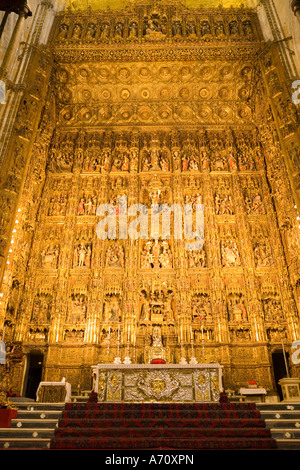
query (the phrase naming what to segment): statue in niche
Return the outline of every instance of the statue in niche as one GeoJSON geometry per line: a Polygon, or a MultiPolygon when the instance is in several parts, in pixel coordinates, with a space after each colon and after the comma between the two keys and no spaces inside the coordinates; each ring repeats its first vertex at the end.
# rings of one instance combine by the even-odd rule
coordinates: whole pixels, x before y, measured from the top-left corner
{"type": "Polygon", "coordinates": [[[239,167],[240,171],[251,171],[255,170],[255,164],[253,159],[249,151],[248,152],[244,151],[241,151],[239,154],[238,159],[239,167]]]}
{"type": "Polygon", "coordinates": [[[96,214],[97,204],[97,196],[93,195],[88,197],[85,196],[81,197],[79,204],[78,203],[77,214],[78,216],[87,215],[94,215],[96,214]]]}
{"type": "Polygon", "coordinates": [[[265,212],[261,196],[258,192],[254,195],[248,195],[245,197],[245,201],[246,209],[247,214],[262,214],[265,212]]]}
{"type": "Polygon", "coordinates": [[[164,303],[163,306],[164,316],[164,320],[168,322],[170,321],[174,321],[174,313],[172,303],[173,305],[173,294],[172,292],[168,292],[165,297],[164,303]]]}
{"type": "Polygon", "coordinates": [[[236,242],[233,240],[225,240],[221,242],[221,251],[222,265],[225,267],[233,267],[240,266],[241,264],[240,258],[236,242]]]}
{"type": "Polygon", "coordinates": [[[191,268],[203,268],[207,267],[206,260],[206,255],[205,248],[203,247],[199,250],[188,250],[188,267],[191,268]]]}
{"type": "Polygon", "coordinates": [[[141,294],[141,301],[140,318],[140,322],[146,322],[150,321],[150,302],[148,301],[146,293],[143,291],[141,294]]]}
{"type": "Polygon", "coordinates": [[[271,322],[279,322],[285,320],[285,319],[280,300],[275,298],[267,298],[263,300],[264,318],[266,322],[270,323],[271,322]]]}
{"type": "Polygon", "coordinates": [[[215,34],[218,39],[224,38],[225,36],[225,31],[224,24],[222,20],[217,20],[215,24],[215,34]]]}
{"type": "Polygon", "coordinates": [[[254,247],[254,256],[256,267],[260,267],[271,266],[272,264],[272,254],[270,246],[263,242],[257,242],[254,247]]]}
{"type": "Polygon", "coordinates": [[[195,21],[191,20],[187,22],[186,27],[186,34],[189,39],[192,40],[197,38],[196,26],[195,21]]]}
{"type": "Polygon", "coordinates": [[[158,289],[147,294],[145,290],[142,291],[140,295],[140,323],[146,323],[150,321],[154,321],[171,323],[174,322],[175,315],[174,302],[174,295],[172,290],[165,291],[158,289]]]}
{"type": "Polygon", "coordinates": [[[67,140],[62,146],[61,151],[57,151],[56,165],[57,163],[57,169],[61,171],[71,171],[74,159],[74,145],[72,141],[71,140],[67,140]]]}
{"type": "Polygon", "coordinates": [[[110,171],[110,167],[111,155],[109,151],[103,151],[101,159],[101,172],[103,173],[107,173],[110,171]]]}
{"type": "Polygon", "coordinates": [[[182,26],[180,20],[177,20],[173,22],[172,29],[172,33],[174,39],[182,37],[182,26]]]}
{"type": "Polygon", "coordinates": [[[253,35],[253,29],[251,21],[249,19],[244,21],[243,22],[243,31],[245,36],[249,38],[251,38],[253,35]]]}
{"type": "Polygon", "coordinates": [[[92,22],[88,24],[87,29],[86,35],[85,38],[86,41],[90,42],[94,40],[96,33],[96,25],[92,22]]]}
{"type": "Polygon", "coordinates": [[[86,319],[86,309],[87,311],[86,302],[86,296],[85,294],[81,294],[77,293],[79,294],[72,294],[71,297],[71,301],[69,307],[68,318],[67,322],[70,323],[83,323],[86,319]]]}
{"type": "Polygon", "coordinates": [[[173,161],[174,171],[179,171],[181,166],[181,161],[180,152],[177,150],[176,149],[173,153],[173,161]]]}
{"type": "Polygon", "coordinates": [[[201,324],[205,322],[208,322],[213,320],[212,316],[212,312],[211,303],[209,297],[205,294],[201,294],[196,296],[192,299],[192,322],[196,322],[201,324]]]}
{"type": "Polygon", "coordinates": [[[168,268],[172,267],[172,254],[168,242],[159,240],[151,241],[145,243],[143,250],[141,254],[141,268],[168,268]]]}
{"type": "Polygon", "coordinates": [[[40,261],[41,267],[46,268],[57,268],[59,252],[59,245],[55,244],[56,245],[50,244],[41,252],[40,261]]]}
{"type": "Polygon", "coordinates": [[[84,215],[85,213],[84,206],[85,208],[85,199],[84,197],[80,200],[77,211],[77,215],[84,215]]]}
{"type": "Polygon", "coordinates": [[[119,322],[121,318],[120,299],[118,295],[107,295],[104,302],[103,315],[103,321],[108,322],[119,322]]]}
{"type": "Polygon", "coordinates": [[[48,322],[50,321],[50,317],[52,301],[52,296],[49,294],[38,294],[35,298],[34,300],[31,321],[35,323],[39,323],[48,322]]]}
{"type": "Polygon", "coordinates": [[[200,150],[201,162],[203,172],[204,171],[210,171],[210,160],[206,147],[202,147],[200,150]]]}
{"type": "Polygon", "coordinates": [[[110,245],[108,249],[107,248],[105,266],[107,267],[111,267],[120,268],[124,267],[124,249],[123,247],[116,244],[111,244],[113,245],[110,245]]]}
{"type": "Polygon", "coordinates": [[[105,40],[109,38],[110,32],[110,24],[105,22],[101,24],[100,34],[100,38],[103,40],[105,40]]]}
{"type": "Polygon", "coordinates": [[[228,165],[227,160],[226,153],[222,146],[222,142],[216,138],[214,138],[211,142],[211,164],[212,170],[217,171],[227,171],[228,169],[228,165]]]}
{"type": "Polygon", "coordinates": [[[238,24],[236,20],[232,20],[229,24],[229,32],[231,36],[235,36],[239,35],[239,33],[238,24]]]}
{"type": "Polygon", "coordinates": [[[199,170],[199,166],[194,155],[193,154],[189,155],[188,155],[184,153],[182,157],[182,171],[197,171],[199,170]]]}
{"type": "Polygon", "coordinates": [[[231,215],[234,214],[233,204],[232,200],[231,195],[225,194],[227,195],[220,195],[218,192],[215,196],[215,198],[216,214],[220,214],[222,215],[227,214],[231,215]]]}
{"type": "Polygon", "coordinates": [[[133,39],[137,38],[138,34],[138,23],[134,21],[131,21],[129,25],[129,30],[128,37],[129,39],[133,39]]]}
{"type": "Polygon", "coordinates": [[[194,195],[186,194],[184,198],[184,202],[186,206],[185,209],[185,214],[187,214],[194,210],[194,211],[197,210],[198,206],[202,204],[203,204],[203,198],[201,194],[199,193],[198,193],[194,195]],[[191,209],[186,205],[191,205],[192,207],[191,209]]]}
{"type": "Polygon", "coordinates": [[[51,197],[49,206],[48,215],[51,216],[63,216],[66,214],[66,210],[67,198],[65,195],[56,195],[52,197],[51,197]]]}
{"type": "Polygon", "coordinates": [[[203,21],[202,21],[200,25],[200,29],[201,37],[204,39],[206,39],[210,37],[211,35],[211,30],[210,26],[209,21],[205,20],[203,21]]]}
{"type": "Polygon", "coordinates": [[[235,151],[234,149],[231,145],[227,148],[228,164],[231,171],[235,171],[238,169],[237,160],[235,153],[235,151]]]}
{"type": "Polygon", "coordinates": [[[127,171],[127,173],[130,169],[130,161],[129,156],[127,151],[122,154],[119,151],[118,153],[115,157],[113,161],[111,171],[114,172],[123,171],[127,171]]]}
{"type": "Polygon", "coordinates": [[[143,33],[145,37],[146,38],[150,40],[160,39],[165,37],[167,30],[167,19],[164,15],[161,19],[159,14],[155,13],[154,13],[149,17],[151,18],[145,17],[144,20],[144,24],[143,33]]]}
{"type": "Polygon", "coordinates": [[[73,266],[74,268],[79,267],[85,267],[90,268],[91,264],[91,256],[92,252],[91,247],[91,243],[81,243],[76,246],[75,247],[73,261],[73,266]]]}
{"type": "Polygon", "coordinates": [[[73,28],[72,35],[72,39],[74,39],[76,40],[81,38],[82,31],[82,27],[81,24],[77,23],[76,23],[73,28]]]}
{"type": "Polygon", "coordinates": [[[156,325],[156,326],[153,327],[152,332],[152,342],[151,346],[154,347],[163,347],[162,341],[161,328],[161,327],[156,325]]]}
{"type": "Polygon", "coordinates": [[[57,38],[58,40],[62,40],[66,39],[68,35],[69,27],[67,24],[63,23],[62,23],[59,28],[59,32],[57,38]]]}
{"type": "Polygon", "coordinates": [[[119,39],[123,38],[124,28],[124,24],[121,22],[117,22],[119,23],[116,23],[114,31],[114,38],[116,39],[120,38],[119,39]]]}
{"type": "Polygon", "coordinates": [[[248,320],[248,315],[244,300],[242,297],[238,296],[230,296],[228,300],[229,321],[240,322],[247,322],[248,320]]]}
{"type": "Polygon", "coordinates": [[[130,158],[129,156],[130,162],[130,172],[136,172],[138,169],[138,154],[137,150],[133,149],[131,149],[130,152],[130,158]]]}

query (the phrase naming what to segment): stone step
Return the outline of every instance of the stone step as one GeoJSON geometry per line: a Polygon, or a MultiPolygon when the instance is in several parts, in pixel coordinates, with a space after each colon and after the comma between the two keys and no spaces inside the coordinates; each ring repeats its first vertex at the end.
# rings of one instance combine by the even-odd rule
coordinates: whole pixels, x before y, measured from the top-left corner
{"type": "Polygon", "coordinates": [[[31,428],[51,428],[51,429],[56,427],[58,420],[56,419],[34,419],[30,418],[26,419],[20,419],[16,418],[11,421],[11,427],[14,428],[20,428],[24,429],[31,428]]]}
{"type": "Polygon", "coordinates": [[[300,403],[285,403],[281,402],[279,403],[260,403],[256,405],[261,414],[261,417],[265,420],[266,426],[270,429],[272,437],[275,439],[280,450],[300,450],[300,403]]]}
{"type": "Polygon", "coordinates": [[[271,429],[278,428],[279,428],[300,429],[300,416],[299,418],[283,419],[285,420],[277,419],[271,419],[265,420],[266,426],[271,429]]]}
{"type": "Polygon", "coordinates": [[[298,439],[300,443],[300,429],[282,428],[281,429],[275,428],[271,428],[270,430],[273,438],[277,440],[278,439],[298,439]]]}
{"type": "Polygon", "coordinates": [[[30,402],[32,403],[24,402],[20,402],[16,404],[16,407],[20,410],[32,411],[36,410],[37,411],[43,410],[56,411],[61,411],[65,408],[65,404],[63,403],[50,403],[30,402]]]}
{"type": "Polygon", "coordinates": [[[7,439],[9,440],[13,438],[31,439],[35,438],[42,439],[51,439],[54,435],[55,429],[51,428],[34,428],[30,429],[18,428],[0,428],[0,439],[7,439]]]}
{"type": "Polygon", "coordinates": [[[50,445],[51,439],[47,438],[21,438],[23,437],[12,438],[6,437],[8,438],[0,438],[0,449],[23,449],[30,450],[49,449],[50,445]]]}
{"type": "Polygon", "coordinates": [[[18,409],[17,418],[13,419],[11,424],[11,428],[0,429],[0,449],[24,449],[28,450],[49,449],[51,439],[54,437],[55,429],[65,407],[65,403],[42,403],[25,400],[20,400],[15,404],[18,409]]]}
{"type": "Polygon", "coordinates": [[[289,410],[271,410],[267,411],[263,410],[259,410],[262,418],[266,420],[274,419],[273,420],[279,419],[290,419],[294,418],[296,419],[300,419],[300,412],[289,410]]]}
{"type": "Polygon", "coordinates": [[[290,440],[285,438],[286,439],[278,439],[276,440],[277,444],[279,450],[300,450],[300,439],[294,439],[290,440]]]}
{"type": "Polygon", "coordinates": [[[36,420],[41,419],[54,419],[59,420],[62,415],[62,411],[54,410],[46,410],[43,409],[39,410],[18,410],[17,420],[28,419],[32,419],[36,420]]]}
{"type": "Polygon", "coordinates": [[[265,411],[271,411],[275,410],[280,412],[281,411],[285,410],[290,411],[299,411],[300,413],[300,404],[296,403],[287,403],[280,402],[276,403],[256,403],[256,405],[257,409],[265,411]]]}

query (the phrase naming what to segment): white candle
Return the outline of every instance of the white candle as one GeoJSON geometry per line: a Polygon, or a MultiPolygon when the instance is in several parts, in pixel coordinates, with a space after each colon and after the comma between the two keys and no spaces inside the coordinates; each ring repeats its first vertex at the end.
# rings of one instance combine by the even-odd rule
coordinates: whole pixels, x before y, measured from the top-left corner
{"type": "Polygon", "coordinates": [[[183,341],[183,328],[181,324],[181,341],[183,341]]]}
{"type": "Polygon", "coordinates": [[[190,326],[190,332],[191,342],[193,342],[193,335],[192,326],[190,326]]]}

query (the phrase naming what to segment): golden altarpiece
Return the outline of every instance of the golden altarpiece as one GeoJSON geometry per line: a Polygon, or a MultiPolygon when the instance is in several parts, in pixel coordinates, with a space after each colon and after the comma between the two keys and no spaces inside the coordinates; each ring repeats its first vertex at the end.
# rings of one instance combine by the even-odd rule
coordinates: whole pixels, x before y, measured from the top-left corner
{"type": "Polygon", "coordinates": [[[6,341],[21,342],[24,358],[14,369],[14,390],[21,393],[24,378],[25,355],[36,349],[44,354],[43,380],[58,381],[65,375],[73,387],[90,388],[92,364],[111,363],[118,357],[142,364],[151,360],[151,344],[160,338],[167,363],[179,363],[182,355],[189,361],[194,355],[198,362],[219,362],[224,368],[224,387],[236,389],[251,379],[270,390],[275,389],[271,355],[283,343],[288,351],[293,340],[300,338],[299,325],[300,292],[298,207],[299,193],[298,117],[275,45],[265,44],[256,13],[246,8],[187,8],[179,1],[134,1],[123,10],[83,11],[66,11],[57,15],[48,47],[37,49],[4,164],[6,171],[1,190],[1,271],[3,279],[0,318],[6,341]],[[98,238],[96,231],[98,205],[111,204],[120,217],[119,199],[126,195],[128,207],[141,202],[148,208],[153,204],[204,204],[205,240],[202,250],[186,250],[185,240],[175,239],[172,232],[169,239],[98,238]]]}

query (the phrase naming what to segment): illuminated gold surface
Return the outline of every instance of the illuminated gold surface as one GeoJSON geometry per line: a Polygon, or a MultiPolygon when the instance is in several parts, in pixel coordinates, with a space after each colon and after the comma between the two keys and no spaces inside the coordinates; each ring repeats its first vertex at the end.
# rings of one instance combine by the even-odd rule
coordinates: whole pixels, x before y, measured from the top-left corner
{"type": "MultiPolygon", "coordinates": [[[[224,386],[237,389],[253,379],[268,389],[275,389],[271,353],[299,338],[300,279],[299,234],[295,202],[299,196],[299,180],[297,119],[287,90],[280,60],[274,47],[265,48],[256,13],[250,10],[200,9],[191,11],[183,7],[164,9],[153,1],[116,14],[114,10],[102,12],[62,12],[57,17],[48,51],[36,51],[6,158],[1,197],[1,228],[4,240],[0,246],[2,267],[5,247],[8,254],[0,310],[7,340],[21,340],[25,354],[37,349],[45,355],[43,380],[58,381],[65,375],[73,386],[90,387],[90,368],[92,364],[114,362],[116,357],[145,364],[160,353],[169,363],[181,363],[181,359],[221,363],[224,367],[224,386]],[[113,203],[123,194],[127,195],[129,205],[140,202],[147,206],[156,201],[170,204],[203,201],[206,210],[204,250],[191,254],[173,234],[167,240],[98,240],[96,233],[96,207],[102,203],[113,203]]],[[[111,400],[120,398],[119,375],[113,373],[109,379],[111,400]]],[[[16,368],[14,382],[16,391],[21,390],[24,364],[16,368]]],[[[105,376],[100,376],[99,389],[104,390],[105,376]]],[[[199,387],[204,377],[198,376],[199,387]]]]}
{"type": "MultiPolygon", "coordinates": [[[[145,2],[141,0],[67,0],[67,6],[74,10],[82,10],[90,8],[96,10],[100,10],[109,8],[112,9],[119,9],[123,7],[130,6],[137,4],[144,4],[145,2]]],[[[190,8],[195,8],[204,7],[215,8],[221,5],[225,8],[234,7],[238,8],[243,5],[247,5],[247,0],[187,0],[183,1],[179,0],[171,2],[169,1],[161,1],[157,0],[157,4],[184,4],[190,8]]]]}

